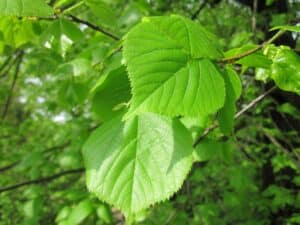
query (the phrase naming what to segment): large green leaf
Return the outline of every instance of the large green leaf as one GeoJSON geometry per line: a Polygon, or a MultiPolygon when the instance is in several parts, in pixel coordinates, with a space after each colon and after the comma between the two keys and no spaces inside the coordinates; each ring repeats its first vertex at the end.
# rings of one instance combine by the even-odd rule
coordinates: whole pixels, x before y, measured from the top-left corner
{"type": "Polygon", "coordinates": [[[0,3],[0,16],[48,16],[53,14],[53,11],[51,7],[47,5],[45,1],[43,0],[1,0],[0,3]]]}
{"type": "Polygon", "coordinates": [[[125,111],[119,109],[124,109],[131,96],[130,90],[130,86],[127,74],[124,66],[120,67],[120,68],[113,70],[103,77],[101,77],[95,88],[93,97],[92,102],[92,111],[94,111],[98,117],[99,117],[103,120],[108,120],[121,113],[125,111]]]}
{"type": "Polygon", "coordinates": [[[87,185],[88,189],[97,195],[100,199],[109,203],[119,208],[127,215],[148,207],[152,204],[167,199],[179,189],[191,167],[193,159],[192,154],[192,139],[190,135],[183,125],[177,120],[173,120],[169,118],[150,113],[146,113],[122,123],[118,117],[106,123],[105,123],[92,134],[84,146],[83,151],[86,169],[87,185]]]}
{"type": "Polygon", "coordinates": [[[136,26],[126,35],[124,43],[124,56],[132,86],[132,92],[133,96],[129,115],[136,114],[147,111],[159,113],[172,116],[182,115],[195,116],[210,114],[215,112],[223,106],[225,94],[224,82],[216,66],[212,63],[210,59],[215,59],[222,56],[212,36],[199,25],[189,20],[179,16],[173,16],[169,17],[153,17],[144,19],[141,23],[136,26]]]}

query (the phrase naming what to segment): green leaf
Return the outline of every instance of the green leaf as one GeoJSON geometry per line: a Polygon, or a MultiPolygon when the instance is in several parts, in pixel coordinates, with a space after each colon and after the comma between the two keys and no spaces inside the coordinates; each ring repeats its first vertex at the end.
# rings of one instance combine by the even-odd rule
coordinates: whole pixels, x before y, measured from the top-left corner
{"type": "Polygon", "coordinates": [[[270,76],[275,82],[278,87],[283,90],[288,91],[294,92],[300,95],[300,57],[289,48],[290,47],[284,46],[276,47],[272,45],[268,45],[264,50],[265,54],[272,59],[273,63],[270,68],[270,76]]]}
{"type": "Polygon", "coordinates": [[[80,29],[75,25],[71,22],[64,19],[59,19],[59,20],[52,23],[42,35],[41,37],[41,41],[43,45],[47,48],[54,49],[61,53],[64,56],[66,52],[72,44],[82,41],[84,38],[84,36],[80,29]]]}
{"type": "Polygon", "coordinates": [[[13,17],[4,17],[0,19],[0,30],[2,34],[1,43],[3,40],[4,44],[5,44],[16,48],[29,42],[33,41],[36,36],[34,32],[34,27],[33,29],[34,23],[31,21],[25,20],[21,20],[17,18],[13,17]]]}
{"type": "Polygon", "coordinates": [[[153,204],[167,199],[172,195],[180,188],[192,165],[192,139],[189,133],[181,123],[177,120],[173,120],[169,118],[150,113],[146,113],[122,123],[120,118],[116,118],[110,121],[105,123],[93,133],[83,147],[83,154],[85,163],[86,171],[87,186],[89,190],[97,195],[100,199],[121,209],[127,216],[148,207],[153,204]]]}
{"type": "Polygon", "coordinates": [[[73,60],[63,64],[59,65],[55,73],[56,74],[60,76],[60,78],[64,77],[68,77],[72,76],[77,77],[84,76],[86,75],[91,71],[92,67],[90,60],[83,58],[77,58],[73,60]]]}
{"type": "Polygon", "coordinates": [[[33,0],[35,1],[29,0],[1,0],[0,3],[0,16],[49,16],[53,14],[53,11],[51,7],[47,5],[45,1],[43,0],[33,0]]]}
{"type": "Polygon", "coordinates": [[[79,224],[90,214],[91,214],[94,209],[93,205],[91,201],[87,199],[82,201],[77,205],[73,208],[72,209],[67,219],[68,223],[71,225],[71,224],[75,225],[79,224]]]}
{"type": "Polygon", "coordinates": [[[198,144],[193,153],[194,159],[196,161],[206,161],[215,158],[218,154],[219,150],[220,152],[222,148],[222,145],[218,142],[214,140],[208,138],[204,138],[206,139],[200,140],[202,141],[198,144]]]}
{"type": "Polygon", "coordinates": [[[242,93],[242,84],[241,80],[239,76],[231,66],[227,66],[226,69],[227,74],[228,78],[228,80],[233,89],[233,91],[234,99],[237,100],[239,99],[242,93]]]}
{"type": "Polygon", "coordinates": [[[130,89],[130,85],[124,65],[120,68],[113,70],[103,77],[101,77],[94,90],[94,95],[92,101],[92,109],[96,114],[98,116],[103,120],[107,120],[112,118],[119,114],[125,111],[119,109],[124,109],[131,96],[130,89]]]}
{"type": "Polygon", "coordinates": [[[111,224],[113,222],[113,218],[112,213],[109,206],[106,204],[100,204],[97,209],[97,214],[99,218],[103,221],[108,224],[111,224]]]}
{"type": "Polygon", "coordinates": [[[88,94],[88,88],[86,83],[84,82],[78,82],[71,80],[65,80],[67,81],[62,81],[62,83],[58,91],[58,100],[63,104],[61,105],[73,107],[78,104],[80,104],[84,102],[88,94]]]}
{"type": "Polygon", "coordinates": [[[260,68],[256,68],[255,71],[255,79],[258,80],[263,81],[265,83],[269,80],[270,76],[270,70],[268,69],[260,68]]]}
{"type": "Polygon", "coordinates": [[[116,24],[117,20],[114,9],[113,11],[112,8],[112,7],[105,2],[101,0],[85,0],[86,5],[88,5],[88,6],[95,15],[96,16],[98,17],[101,23],[112,26],[116,24]]]}
{"type": "Polygon", "coordinates": [[[271,77],[275,82],[278,86],[280,88],[287,91],[291,91],[300,94],[300,58],[297,54],[292,51],[288,49],[283,49],[281,52],[280,50],[274,59],[273,58],[274,63],[271,67],[271,77]]]}
{"type": "Polygon", "coordinates": [[[277,29],[282,30],[296,32],[300,32],[300,26],[296,26],[287,25],[283,26],[276,26],[271,29],[271,31],[274,30],[279,30],[277,29]]]}
{"type": "Polygon", "coordinates": [[[224,86],[224,82],[217,68],[208,58],[213,59],[221,57],[222,55],[211,36],[200,25],[196,24],[189,20],[179,16],[172,16],[170,17],[153,17],[144,19],[141,23],[136,26],[126,35],[124,43],[124,57],[127,67],[132,88],[132,99],[130,111],[128,115],[137,114],[148,111],[173,116],[182,115],[191,116],[195,116],[211,114],[215,112],[223,106],[225,94],[224,86]]]}
{"type": "Polygon", "coordinates": [[[226,95],[224,107],[219,111],[218,116],[218,120],[220,127],[221,131],[225,134],[228,134],[233,131],[234,120],[234,116],[236,111],[236,107],[235,103],[236,101],[239,97],[241,93],[242,87],[241,82],[238,76],[234,70],[228,67],[227,66],[226,71],[226,72],[223,76],[225,83],[226,91],[226,95]]]}

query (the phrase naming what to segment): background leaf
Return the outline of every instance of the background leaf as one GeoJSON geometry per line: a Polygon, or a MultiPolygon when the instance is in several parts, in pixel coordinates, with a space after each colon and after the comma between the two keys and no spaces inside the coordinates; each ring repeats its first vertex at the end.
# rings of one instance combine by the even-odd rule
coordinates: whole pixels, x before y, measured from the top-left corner
{"type": "Polygon", "coordinates": [[[34,2],[31,0],[1,0],[0,3],[0,16],[49,16],[53,14],[53,11],[51,7],[47,5],[45,1],[43,0],[35,0],[34,2]]]}

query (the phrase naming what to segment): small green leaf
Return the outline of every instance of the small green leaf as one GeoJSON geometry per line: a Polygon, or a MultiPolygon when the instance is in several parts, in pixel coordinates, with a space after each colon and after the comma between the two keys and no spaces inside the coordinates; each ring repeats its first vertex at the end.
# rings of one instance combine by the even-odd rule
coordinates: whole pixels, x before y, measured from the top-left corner
{"type": "Polygon", "coordinates": [[[52,23],[51,24],[45,31],[41,36],[41,41],[43,45],[47,48],[51,48],[56,50],[62,54],[64,56],[66,52],[72,44],[82,41],[84,38],[84,36],[80,29],[75,25],[71,22],[64,19],[59,19],[59,20],[52,23]]]}
{"type": "Polygon", "coordinates": [[[275,47],[274,45],[270,45],[265,48],[264,53],[272,59],[273,63],[270,68],[270,76],[275,82],[278,87],[283,90],[288,91],[294,92],[300,95],[300,57],[289,48],[290,47],[285,46],[275,47]]]}
{"type": "Polygon", "coordinates": [[[115,13],[115,11],[111,9],[113,8],[105,2],[101,0],[85,0],[86,5],[88,5],[88,6],[95,15],[96,16],[99,18],[100,22],[111,26],[115,25],[117,21],[115,13]]]}
{"type": "Polygon", "coordinates": [[[268,69],[260,68],[256,68],[255,73],[255,79],[258,80],[262,81],[266,83],[269,80],[270,76],[270,70],[268,69]]]}
{"type": "Polygon", "coordinates": [[[277,26],[272,28],[271,31],[274,30],[282,30],[296,32],[300,32],[300,26],[296,26],[287,25],[283,26],[277,26]]]}
{"type": "Polygon", "coordinates": [[[220,127],[221,131],[225,134],[228,134],[233,131],[234,119],[234,115],[236,111],[236,107],[235,103],[236,101],[239,97],[241,93],[242,87],[241,82],[238,76],[234,70],[228,67],[227,67],[225,72],[223,76],[225,83],[226,91],[226,95],[224,107],[219,111],[218,116],[218,120],[220,127]]]}
{"type": "Polygon", "coordinates": [[[45,1],[43,0],[33,0],[35,1],[29,0],[1,0],[0,3],[0,16],[49,16],[53,14],[53,11],[51,7],[47,5],[45,1]]]}
{"type": "Polygon", "coordinates": [[[87,216],[91,214],[94,209],[93,205],[91,201],[87,199],[82,201],[71,209],[69,216],[67,218],[68,224],[72,225],[70,224],[76,225],[81,223],[87,216]]]}
{"type": "Polygon", "coordinates": [[[112,213],[109,206],[106,204],[100,204],[97,209],[97,214],[99,218],[103,221],[108,224],[111,224],[113,222],[113,218],[112,213]]]}
{"type": "Polygon", "coordinates": [[[105,123],[93,133],[83,147],[83,153],[86,170],[87,188],[94,193],[102,200],[119,208],[128,216],[150,206],[155,203],[165,200],[170,197],[180,188],[192,165],[193,160],[192,153],[192,139],[189,133],[179,121],[165,117],[150,113],[146,113],[122,123],[120,118],[116,118],[110,121],[105,123]]]}
{"type": "Polygon", "coordinates": [[[296,92],[294,93],[300,94],[300,57],[296,54],[290,50],[286,49],[286,50],[279,51],[277,55],[274,59],[274,63],[271,67],[271,76],[274,80],[278,87],[284,90],[289,91],[296,92]]]}

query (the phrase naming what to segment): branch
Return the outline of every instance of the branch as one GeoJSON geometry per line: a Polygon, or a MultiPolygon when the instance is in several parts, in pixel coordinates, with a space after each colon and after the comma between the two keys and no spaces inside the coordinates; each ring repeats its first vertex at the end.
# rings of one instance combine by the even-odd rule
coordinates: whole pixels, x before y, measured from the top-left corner
{"type": "Polygon", "coordinates": [[[109,37],[110,37],[115,40],[120,40],[120,38],[114,34],[108,31],[101,27],[91,23],[88,21],[83,20],[73,15],[67,15],[70,20],[76,23],[83,24],[87,26],[92,29],[102,33],[109,37]]]}
{"type": "Polygon", "coordinates": [[[8,111],[9,106],[12,98],[14,88],[20,71],[20,66],[22,61],[23,55],[24,54],[23,51],[20,51],[17,57],[18,57],[18,61],[16,65],[15,73],[13,79],[13,81],[11,85],[8,97],[5,103],[4,108],[2,115],[1,121],[3,122],[5,118],[8,111]]]}
{"type": "MultiPolygon", "coordinates": [[[[64,143],[60,145],[54,146],[53,146],[42,151],[42,153],[49,153],[57,150],[66,148],[67,147],[71,144],[71,141],[69,140],[64,143]]],[[[1,168],[0,167],[0,172],[4,172],[15,167],[15,166],[21,162],[21,160],[19,160],[15,162],[1,168]]]]}
{"type": "Polygon", "coordinates": [[[19,162],[16,162],[12,163],[3,167],[0,168],[0,172],[4,172],[16,166],[19,162]]]}
{"type": "Polygon", "coordinates": [[[39,179],[30,180],[12,185],[6,187],[0,188],[0,193],[2,193],[8,191],[9,191],[20,188],[24,186],[33,185],[44,183],[47,183],[57,179],[63,176],[79,173],[83,173],[84,172],[84,168],[79,168],[77,169],[69,170],[58,173],[50,176],[38,178],[39,179]]]}
{"type": "MultiPolygon", "coordinates": [[[[278,87],[274,86],[267,91],[260,95],[245,106],[245,107],[235,114],[234,119],[236,119],[238,118],[247,111],[254,106],[259,102],[261,101],[278,87]]],[[[203,139],[212,131],[220,125],[217,124],[215,124],[210,127],[209,127],[198,137],[196,139],[193,145],[193,147],[196,147],[201,141],[203,139]]]]}
{"type": "Polygon", "coordinates": [[[238,118],[244,113],[254,106],[272,92],[278,87],[274,86],[267,91],[260,95],[256,98],[253,100],[248,104],[241,110],[237,113],[235,114],[234,118],[236,119],[238,118]]]}
{"type": "Polygon", "coordinates": [[[47,153],[52,152],[57,150],[66,148],[67,147],[71,144],[71,141],[69,140],[64,143],[63,144],[51,147],[44,150],[43,153],[47,153]]]}
{"type": "Polygon", "coordinates": [[[232,57],[224,58],[218,61],[221,63],[233,63],[238,60],[249,55],[254,53],[261,49],[267,45],[272,43],[280,37],[285,32],[284,30],[280,30],[271,38],[267,41],[266,41],[254,48],[240,54],[232,57]]]}
{"type": "Polygon", "coordinates": [[[196,10],[194,14],[192,14],[191,19],[194,20],[195,20],[201,11],[206,5],[208,2],[208,0],[203,0],[199,5],[198,9],[196,10]]]}
{"type": "Polygon", "coordinates": [[[8,75],[9,72],[13,66],[18,60],[19,59],[21,50],[17,49],[19,50],[17,50],[11,55],[7,58],[3,64],[0,69],[0,79],[3,78],[8,75]],[[15,58],[14,56],[15,54],[15,58]]]}
{"type": "Polygon", "coordinates": [[[4,70],[11,60],[12,59],[12,55],[11,55],[9,56],[8,56],[1,66],[0,69],[0,73],[4,70]]]}

